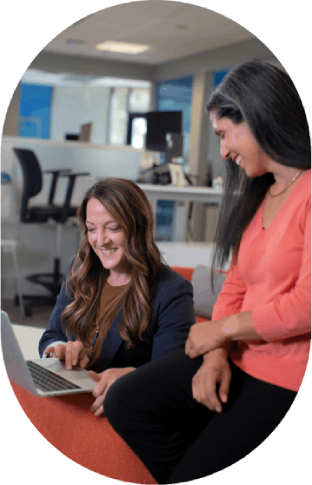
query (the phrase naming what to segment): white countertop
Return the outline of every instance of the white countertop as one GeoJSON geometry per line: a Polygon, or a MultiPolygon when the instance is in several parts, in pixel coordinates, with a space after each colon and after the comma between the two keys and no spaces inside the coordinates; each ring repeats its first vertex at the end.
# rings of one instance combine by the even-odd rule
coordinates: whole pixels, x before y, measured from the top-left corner
{"type": "Polygon", "coordinates": [[[145,192],[148,198],[155,200],[171,200],[183,202],[188,201],[208,203],[219,203],[222,195],[222,191],[208,187],[193,186],[179,187],[174,186],[170,185],[150,184],[138,184],[141,189],[145,192]]]}
{"type": "Polygon", "coordinates": [[[41,145],[51,147],[71,148],[92,149],[98,149],[108,151],[108,150],[117,151],[123,151],[136,152],[142,154],[144,153],[144,150],[135,148],[129,145],[123,145],[101,144],[94,144],[89,142],[65,140],[56,140],[35,138],[15,136],[4,136],[2,141],[9,142],[13,142],[15,146],[32,145],[41,145]]]}

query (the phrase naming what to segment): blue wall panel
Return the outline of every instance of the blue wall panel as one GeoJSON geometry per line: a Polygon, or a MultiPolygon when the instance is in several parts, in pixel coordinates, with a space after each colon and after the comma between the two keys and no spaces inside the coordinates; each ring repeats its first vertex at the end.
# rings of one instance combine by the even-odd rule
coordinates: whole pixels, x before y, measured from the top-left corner
{"type": "Polygon", "coordinates": [[[213,88],[215,88],[222,80],[226,74],[227,74],[228,70],[218,71],[214,73],[213,82],[213,88]]]}
{"type": "Polygon", "coordinates": [[[27,84],[21,84],[20,90],[19,109],[19,113],[18,136],[27,137],[49,139],[50,131],[50,117],[52,93],[52,87],[39,85],[27,84]]]}

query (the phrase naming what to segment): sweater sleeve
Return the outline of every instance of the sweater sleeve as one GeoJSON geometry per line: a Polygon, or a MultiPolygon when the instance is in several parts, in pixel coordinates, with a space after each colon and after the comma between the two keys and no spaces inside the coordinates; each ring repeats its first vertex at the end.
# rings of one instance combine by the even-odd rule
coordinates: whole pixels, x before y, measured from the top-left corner
{"type": "Polygon", "coordinates": [[[253,324],[258,334],[266,341],[289,338],[310,333],[311,327],[311,205],[307,203],[305,222],[303,243],[301,264],[298,278],[294,286],[289,291],[276,296],[273,300],[265,304],[255,308],[252,314],[252,318],[253,324]]]}

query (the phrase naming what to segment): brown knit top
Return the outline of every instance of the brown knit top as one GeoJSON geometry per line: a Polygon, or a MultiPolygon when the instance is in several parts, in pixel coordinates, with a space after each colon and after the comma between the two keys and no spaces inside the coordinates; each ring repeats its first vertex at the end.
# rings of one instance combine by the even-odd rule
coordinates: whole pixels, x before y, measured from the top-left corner
{"type": "Polygon", "coordinates": [[[112,314],[108,311],[111,305],[114,301],[125,289],[127,285],[116,286],[112,286],[106,281],[102,290],[100,305],[96,321],[90,331],[88,342],[85,346],[85,349],[88,355],[90,355],[92,343],[96,333],[97,327],[99,330],[99,334],[93,349],[91,359],[86,368],[91,368],[98,365],[103,341],[112,323],[120,308],[120,305],[112,314]],[[109,313],[108,318],[104,318],[107,313],[109,313]]]}

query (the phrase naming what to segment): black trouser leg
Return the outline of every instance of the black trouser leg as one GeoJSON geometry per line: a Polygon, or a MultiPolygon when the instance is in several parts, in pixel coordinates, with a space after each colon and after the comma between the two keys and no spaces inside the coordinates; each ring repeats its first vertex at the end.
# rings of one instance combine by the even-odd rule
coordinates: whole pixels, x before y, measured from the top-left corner
{"type": "Polygon", "coordinates": [[[204,422],[212,415],[208,410],[194,401],[191,388],[192,378],[202,364],[202,359],[191,360],[182,350],[151,362],[139,368],[135,371],[121,378],[112,385],[107,394],[104,404],[105,413],[114,428],[130,446],[143,462],[159,483],[165,483],[184,454],[201,430],[204,422]]]}
{"type": "Polygon", "coordinates": [[[283,418],[292,403],[296,393],[252,378],[233,365],[231,387],[228,403],[221,414],[211,412],[206,408],[193,400],[191,386],[193,377],[202,363],[201,359],[191,360],[182,351],[174,353],[145,365],[120,379],[110,388],[104,403],[105,413],[115,429],[136,453],[159,483],[175,483],[187,481],[209,475],[229,466],[245,456],[260,444],[275,428],[283,418]]]}
{"type": "Polygon", "coordinates": [[[207,424],[203,426],[201,434],[196,438],[174,470],[167,483],[177,483],[192,480],[210,475],[230,466],[246,456],[261,444],[275,429],[288,411],[297,393],[256,379],[246,374],[232,364],[232,382],[229,400],[222,413],[215,413],[212,419],[207,424]]]}

